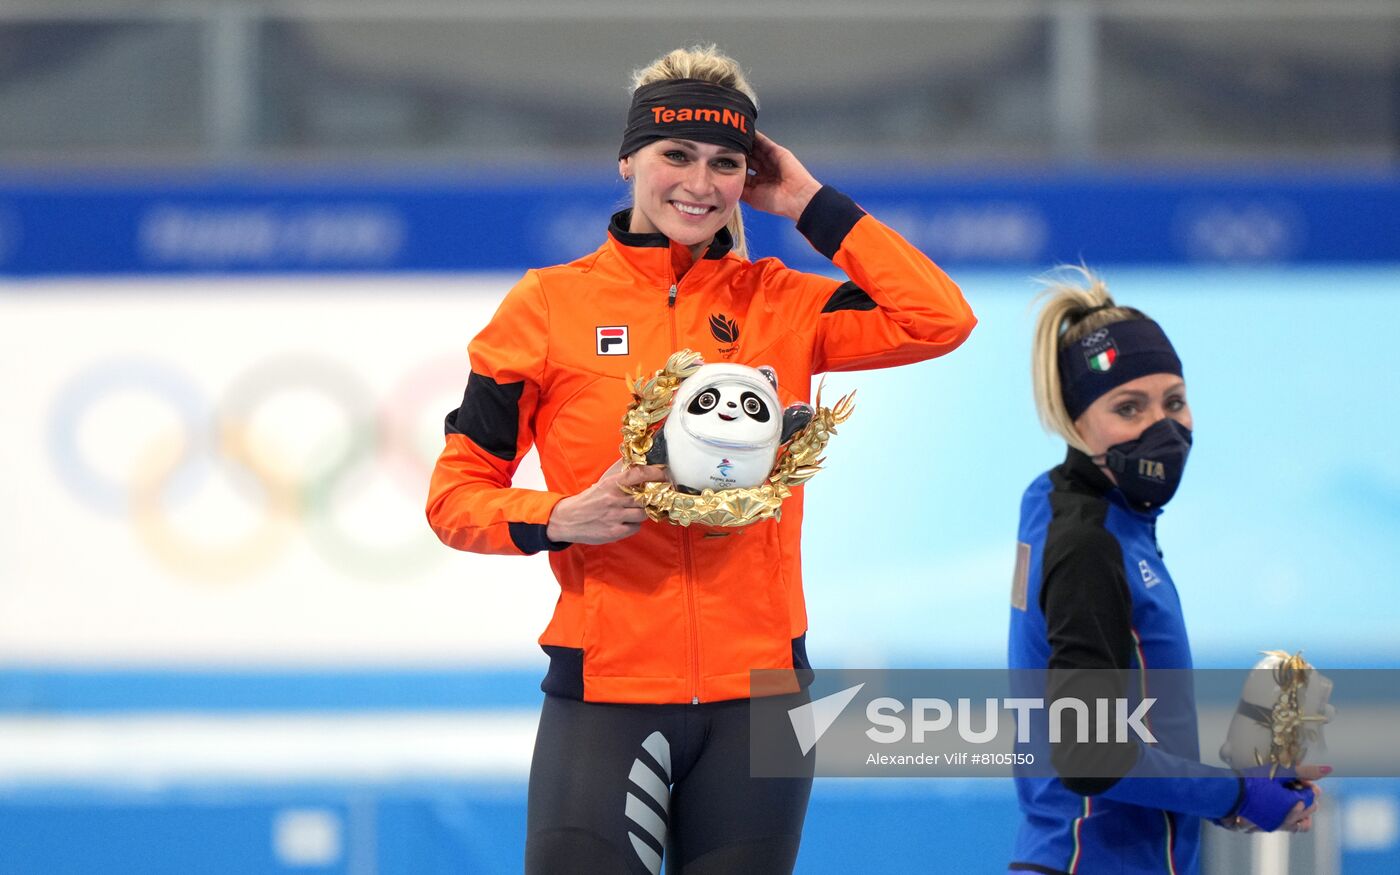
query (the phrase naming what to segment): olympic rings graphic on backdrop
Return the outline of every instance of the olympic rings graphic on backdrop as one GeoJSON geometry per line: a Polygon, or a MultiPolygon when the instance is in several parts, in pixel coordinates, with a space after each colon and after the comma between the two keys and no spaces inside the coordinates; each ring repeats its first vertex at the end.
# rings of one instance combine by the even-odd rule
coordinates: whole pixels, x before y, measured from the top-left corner
{"type": "Polygon", "coordinates": [[[288,354],[261,362],[232,379],[219,405],[213,409],[196,386],[170,365],[152,359],[122,358],[97,362],[70,378],[56,394],[48,425],[51,462],[60,482],[81,502],[103,515],[131,518],[138,538],[168,568],[187,577],[218,581],[242,579],[265,569],[283,554],[296,535],[298,521],[311,548],[337,571],[362,579],[408,578],[444,556],[424,526],[420,535],[389,544],[367,543],[347,530],[338,512],[350,504],[377,465],[385,469],[414,500],[425,496],[437,448],[414,442],[410,425],[430,401],[441,405],[461,391],[464,362],[458,357],[431,360],[411,370],[387,393],[388,403],[374,406],[370,388],[338,361],[310,355],[288,354]],[[78,445],[83,419],[104,399],[126,391],[146,394],[173,410],[179,431],[153,436],[138,452],[123,481],[102,474],[78,445]],[[328,446],[314,448],[318,465],[286,471],[287,452],[252,426],[268,403],[284,392],[311,392],[345,414],[347,421],[328,446]],[[191,536],[172,523],[172,506],[192,499],[216,472],[260,509],[261,518],[251,530],[230,541],[211,542],[191,536]]]}

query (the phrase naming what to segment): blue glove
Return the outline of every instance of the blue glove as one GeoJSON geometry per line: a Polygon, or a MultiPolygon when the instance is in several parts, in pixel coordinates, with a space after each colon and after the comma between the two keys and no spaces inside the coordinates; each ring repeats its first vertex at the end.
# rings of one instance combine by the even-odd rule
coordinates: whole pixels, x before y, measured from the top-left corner
{"type": "Polygon", "coordinates": [[[1238,808],[1223,820],[1227,822],[1234,816],[1246,819],[1263,831],[1270,832],[1277,830],[1297,803],[1303,801],[1305,809],[1313,805],[1315,792],[1297,781],[1295,773],[1290,769],[1279,768],[1273,778],[1269,777],[1270,766],[1257,766],[1239,773],[1244,785],[1238,808]]]}

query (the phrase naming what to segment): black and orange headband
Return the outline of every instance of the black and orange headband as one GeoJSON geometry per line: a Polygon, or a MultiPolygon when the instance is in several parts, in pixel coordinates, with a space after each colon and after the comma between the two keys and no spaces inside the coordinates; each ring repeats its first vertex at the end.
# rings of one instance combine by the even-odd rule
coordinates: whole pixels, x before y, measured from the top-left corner
{"type": "Polygon", "coordinates": [[[641,86],[634,93],[618,158],[628,156],[643,146],[658,139],[676,138],[715,144],[747,154],[751,153],[755,140],[757,108],[749,97],[736,89],[698,79],[669,79],[641,86]]]}

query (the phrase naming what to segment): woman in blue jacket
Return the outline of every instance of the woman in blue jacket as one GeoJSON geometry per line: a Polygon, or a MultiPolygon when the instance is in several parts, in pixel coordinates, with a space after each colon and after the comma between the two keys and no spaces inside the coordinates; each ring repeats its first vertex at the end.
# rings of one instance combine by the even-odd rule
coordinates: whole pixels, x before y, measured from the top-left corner
{"type": "MultiPolygon", "coordinates": [[[[1176,490],[1190,449],[1193,422],[1180,361],[1162,328],[1137,309],[1116,305],[1097,276],[1083,269],[1084,286],[1054,285],[1037,319],[1033,347],[1034,398],[1044,426],[1068,442],[1066,461],[1034,480],[1022,500],[1009,638],[1010,668],[1044,671],[1047,701],[1063,696],[1116,698],[1128,694],[1127,672],[1139,672],[1149,685],[1187,672],[1152,672],[1193,666],[1178,594],[1156,540],[1155,521],[1176,490]]],[[[1248,829],[1302,831],[1310,827],[1315,789],[1309,781],[1256,769],[1241,773],[1200,764],[1194,703],[1187,689],[1148,692],[1173,702],[1153,715],[1151,745],[1132,738],[1079,744],[1070,723],[1051,756],[1058,776],[1017,776],[1016,785],[1023,816],[1009,870],[1040,873],[1197,873],[1201,818],[1248,829]]],[[[1316,779],[1326,767],[1299,769],[1298,778],[1316,779]]]]}

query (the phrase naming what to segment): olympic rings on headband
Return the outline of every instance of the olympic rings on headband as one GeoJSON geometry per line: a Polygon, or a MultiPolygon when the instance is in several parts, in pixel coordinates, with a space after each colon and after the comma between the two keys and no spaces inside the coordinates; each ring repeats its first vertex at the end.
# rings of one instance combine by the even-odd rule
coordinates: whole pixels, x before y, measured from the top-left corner
{"type": "MultiPolygon", "coordinates": [[[[430,378],[426,367],[413,371],[395,393],[411,389],[412,412],[399,403],[376,410],[369,387],[337,361],[309,355],[286,355],[262,362],[232,380],[219,408],[211,411],[194,385],[167,365],[144,359],[100,361],[72,378],[58,393],[48,427],[54,470],[71,493],[103,514],[130,515],[139,538],[165,566],[186,577],[222,581],[246,577],[267,567],[289,547],[300,520],[308,544],[328,563],[350,576],[369,579],[410,577],[444,556],[426,527],[397,543],[375,544],[346,531],[338,510],[369,482],[376,463],[397,460],[390,468],[430,471],[432,463],[423,450],[405,441],[411,430],[398,417],[427,414],[417,380],[430,378]],[[174,408],[184,433],[154,438],[140,453],[125,483],[102,477],[79,449],[78,438],[85,415],[106,396],[122,391],[143,391],[174,408]],[[288,467],[289,450],[255,423],[270,400],[287,392],[308,392],[345,413],[345,421],[334,423],[333,438],[314,448],[313,464],[288,467]],[[195,537],[170,519],[174,505],[191,497],[210,472],[223,476],[259,509],[262,517],[252,530],[233,539],[195,537]]],[[[459,392],[461,360],[432,362],[454,376],[457,385],[433,400],[433,425],[459,392]]],[[[406,493],[417,499],[426,492],[426,475],[419,481],[402,478],[406,493]]]]}

